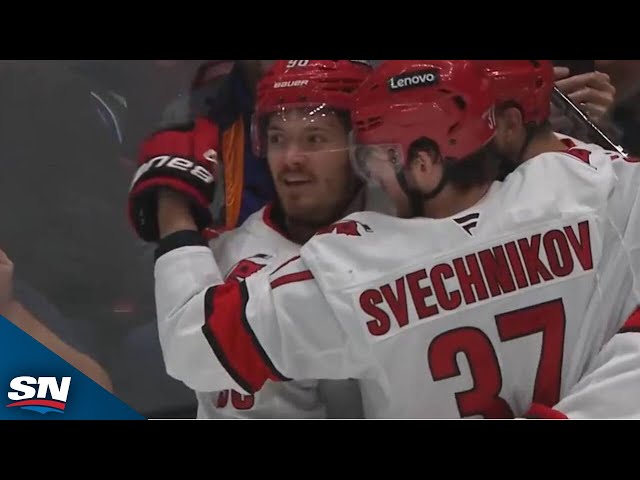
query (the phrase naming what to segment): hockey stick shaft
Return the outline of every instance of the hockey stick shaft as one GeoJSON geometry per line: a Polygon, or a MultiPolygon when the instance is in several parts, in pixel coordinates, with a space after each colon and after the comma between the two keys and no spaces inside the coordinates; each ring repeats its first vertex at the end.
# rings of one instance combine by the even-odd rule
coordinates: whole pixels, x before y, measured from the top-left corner
{"type": "Polygon", "coordinates": [[[587,126],[598,138],[604,148],[610,148],[618,152],[626,158],[628,155],[621,146],[615,143],[594,124],[578,106],[555,86],[552,95],[552,102],[566,114],[574,117],[587,126]]]}

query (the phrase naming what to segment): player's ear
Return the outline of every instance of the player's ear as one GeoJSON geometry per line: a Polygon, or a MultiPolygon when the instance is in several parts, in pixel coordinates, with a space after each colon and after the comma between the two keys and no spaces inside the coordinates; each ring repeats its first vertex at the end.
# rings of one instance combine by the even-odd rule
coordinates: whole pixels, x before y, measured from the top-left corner
{"type": "Polygon", "coordinates": [[[499,109],[496,113],[496,136],[500,143],[507,144],[516,142],[520,136],[524,128],[523,118],[520,109],[515,106],[507,106],[509,107],[499,109]]]}
{"type": "Polygon", "coordinates": [[[412,161],[412,167],[417,174],[419,172],[423,174],[430,174],[432,171],[436,162],[436,156],[425,150],[420,150],[416,152],[415,156],[412,161]]]}
{"type": "Polygon", "coordinates": [[[438,163],[438,158],[436,153],[425,150],[418,150],[414,155],[410,164],[410,173],[409,177],[418,189],[427,191],[431,189],[437,176],[438,163]]]}

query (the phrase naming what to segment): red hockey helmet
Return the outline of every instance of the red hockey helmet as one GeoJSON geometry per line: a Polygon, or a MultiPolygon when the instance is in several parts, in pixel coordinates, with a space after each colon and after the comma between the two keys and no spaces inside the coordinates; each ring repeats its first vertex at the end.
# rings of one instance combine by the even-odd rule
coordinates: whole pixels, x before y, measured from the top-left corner
{"type": "Polygon", "coordinates": [[[328,109],[349,112],[352,105],[353,93],[372,71],[369,61],[363,60],[277,60],[260,81],[257,88],[257,98],[252,131],[252,142],[258,155],[264,154],[265,150],[261,147],[264,140],[261,130],[266,116],[289,109],[308,108],[328,109]]]}
{"type": "Polygon", "coordinates": [[[555,81],[552,62],[548,60],[480,60],[479,62],[493,81],[497,99],[499,105],[512,100],[520,106],[525,124],[530,123],[538,125],[550,118],[551,97],[555,81]]]}
{"type": "Polygon", "coordinates": [[[371,174],[369,160],[385,158],[391,161],[397,170],[406,166],[410,144],[421,137],[427,137],[436,142],[443,157],[454,161],[462,159],[482,148],[492,139],[495,133],[494,99],[491,81],[475,61],[465,60],[387,60],[364,82],[357,93],[352,111],[356,147],[354,151],[354,168],[366,178],[371,174]],[[367,148],[363,146],[378,146],[383,148],[367,148]]]}

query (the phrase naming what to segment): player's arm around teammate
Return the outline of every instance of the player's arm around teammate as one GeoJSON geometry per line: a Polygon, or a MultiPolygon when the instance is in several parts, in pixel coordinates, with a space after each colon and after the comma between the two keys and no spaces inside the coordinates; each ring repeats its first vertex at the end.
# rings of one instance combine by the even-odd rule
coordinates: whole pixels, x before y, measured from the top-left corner
{"type": "Polygon", "coordinates": [[[258,272],[241,282],[232,279],[224,282],[212,252],[203,242],[190,216],[188,206],[181,196],[164,192],[159,199],[159,224],[163,239],[159,246],[155,268],[156,286],[156,302],[161,343],[168,373],[194,390],[211,391],[230,389],[249,394],[259,391],[267,380],[276,381],[311,378],[335,379],[356,378],[366,367],[366,358],[350,357],[347,332],[343,330],[307,268],[299,257],[281,259],[281,267],[272,274],[258,272]],[[309,322],[309,318],[322,318],[323,322],[309,322]]]}

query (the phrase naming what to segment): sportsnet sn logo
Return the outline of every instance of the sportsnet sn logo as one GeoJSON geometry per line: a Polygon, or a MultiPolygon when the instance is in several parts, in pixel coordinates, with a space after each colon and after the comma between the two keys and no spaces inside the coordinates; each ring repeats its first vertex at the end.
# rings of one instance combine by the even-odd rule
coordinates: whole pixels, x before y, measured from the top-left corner
{"type": "Polygon", "coordinates": [[[60,383],[56,377],[40,377],[36,378],[28,376],[20,376],[12,379],[10,383],[11,390],[8,393],[8,398],[13,402],[6,405],[7,408],[17,408],[34,411],[43,414],[51,412],[64,413],[65,408],[71,381],[71,377],[62,377],[60,383]]]}

